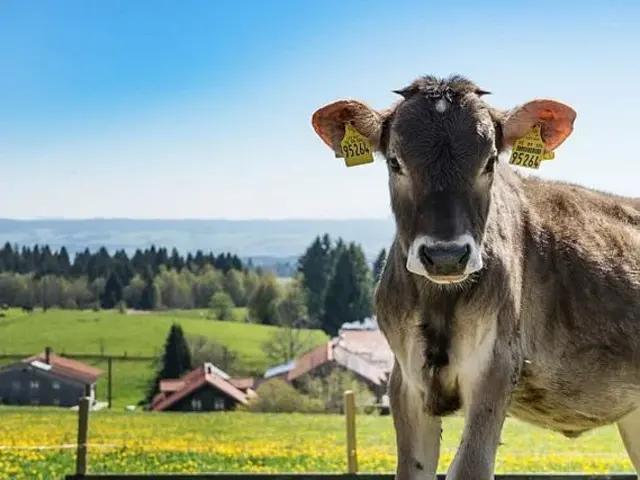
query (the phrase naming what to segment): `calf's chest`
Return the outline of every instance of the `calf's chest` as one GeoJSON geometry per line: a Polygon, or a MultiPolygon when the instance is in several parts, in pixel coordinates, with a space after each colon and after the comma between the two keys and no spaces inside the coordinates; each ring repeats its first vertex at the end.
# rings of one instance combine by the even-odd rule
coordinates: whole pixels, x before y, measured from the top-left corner
{"type": "MultiPolygon", "coordinates": [[[[425,407],[432,415],[443,416],[454,413],[470,401],[474,386],[483,374],[491,358],[496,336],[495,322],[484,323],[472,320],[461,328],[452,328],[449,339],[442,345],[435,345],[436,348],[446,348],[447,362],[444,366],[429,365],[426,351],[433,350],[434,345],[430,344],[423,333],[424,328],[417,318],[402,330],[398,329],[384,332],[402,373],[403,381],[409,392],[414,392],[423,396],[425,407]]],[[[467,319],[458,319],[457,324],[467,319]]]]}

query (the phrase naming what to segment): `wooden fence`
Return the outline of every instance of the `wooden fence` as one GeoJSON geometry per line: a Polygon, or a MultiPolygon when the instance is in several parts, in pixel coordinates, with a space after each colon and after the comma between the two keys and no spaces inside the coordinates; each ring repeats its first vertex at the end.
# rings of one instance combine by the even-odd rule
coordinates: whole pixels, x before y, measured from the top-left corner
{"type": "MultiPolygon", "coordinates": [[[[242,473],[236,474],[218,473],[200,474],[109,474],[71,475],[66,476],[64,480],[96,480],[101,479],[120,480],[147,480],[155,478],[161,479],[166,478],[185,480],[306,480],[394,480],[394,474],[288,474],[284,473],[276,474],[254,474],[242,473]]],[[[630,474],[600,475],[568,474],[505,474],[495,476],[495,480],[637,480],[638,476],[630,474]]],[[[445,474],[438,475],[438,480],[445,480],[445,474]]]]}
{"type": "MultiPolygon", "coordinates": [[[[261,474],[239,473],[202,473],[190,474],[168,473],[130,474],[88,473],[87,452],[90,400],[87,396],[81,399],[78,411],[78,427],[76,457],[76,472],[65,476],[65,480],[97,480],[102,479],[119,480],[147,480],[156,478],[161,479],[165,478],[185,480],[336,480],[394,480],[394,474],[370,474],[357,472],[356,421],[355,397],[353,392],[347,390],[345,394],[346,446],[346,473],[307,473],[303,474],[293,473],[261,474]]],[[[612,474],[606,475],[578,474],[533,474],[501,474],[495,476],[495,480],[639,480],[635,474],[612,474]]],[[[445,480],[445,474],[439,474],[437,480],[445,480]]]]}

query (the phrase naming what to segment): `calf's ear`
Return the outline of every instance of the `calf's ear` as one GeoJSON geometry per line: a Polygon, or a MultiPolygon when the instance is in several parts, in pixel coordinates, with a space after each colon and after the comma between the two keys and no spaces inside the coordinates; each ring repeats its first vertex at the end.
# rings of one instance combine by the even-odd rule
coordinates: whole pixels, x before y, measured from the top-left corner
{"type": "Polygon", "coordinates": [[[564,142],[572,132],[575,119],[577,114],[575,110],[566,104],[550,99],[536,99],[520,106],[509,112],[503,122],[503,136],[505,147],[511,147],[516,140],[524,135],[537,124],[541,124],[541,135],[547,151],[551,152],[564,142]]]}
{"type": "Polygon", "coordinates": [[[345,124],[350,123],[356,130],[370,141],[374,150],[379,150],[383,122],[383,118],[380,113],[363,103],[355,100],[338,100],[316,110],[312,116],[312,125],[318,136],[339,156],[343,155],[340,143],[345,133],[345,124]]]}

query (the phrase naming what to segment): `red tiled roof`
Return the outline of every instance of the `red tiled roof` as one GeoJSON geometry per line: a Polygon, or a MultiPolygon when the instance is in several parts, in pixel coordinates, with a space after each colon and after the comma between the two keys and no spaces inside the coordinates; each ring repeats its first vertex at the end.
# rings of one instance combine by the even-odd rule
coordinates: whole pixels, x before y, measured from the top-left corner
{"type": "Polygon", "coordinates": [[[171,393],[165,392],[165,397],[156,402],[152,402],[151,409],[154,411],[162,411],[168,408],[194,391],[207,384],[212,386],[239,403],[248,404],[247,395],[229,382],[216,374],[209,372],[205,364],[190,372],[178,380],[173,380],[173,382],[182,382],[182,388],[171,393]]]}
{"type": "Polygon", "coordinates": [[[153,397],[151,404],[152,407],[157,404],[167,396],[167,393],[163,392],[160,392],[153,397]]]}
{"type": "Polygon", "coordinates": [[[165,379],[160,381],[159,388],[160,392],[174,392],[179,390],[184,387],[185,381],[181,379],[165,379]]]}
{"type": "Polygon", "coordinates": [[[205,366],[204,364],[197,367],[193,370],[182,376],[179,380],[183,382],[184,382],[185,385],[197,379],[205,374],[205,366]]]}
{"type": "Polygon", "coordinates": [[[326,363],[332,359],[332,342],[328,342],[318,346],[304,354],[295,360],[295,367],[287,373],[286,380],[290,382],[316,368],[326,363]]]}
{"type": "Polygon", "coordinates": [[[366,355],[368,348],[353,348],[357,351],[353,351],[351,347],[358,347],[358,344],[352,344],[347,342],[341,338],[335,338],[330,341],[315,348],[296,359],[294,368],[287,373],[285,379],[290,382],[308,373],[318,367],[329,362],[334,361],[359,376],[377,385],[381,385],[385,382],[386,376],[386,369],[371,361],[370,355],[366,355]]]}
{"type": "MultiPolygon", "coordinates": [[[[76,360],[60,356],[50,352],[49,357],[49,364],[52,366],[50,371],[54,374],[69,378],[81,382],[90,384],[96,382],[98,378],[103,372],[103,370],[83,363],[76,360]]],[[[34,361],[45,363],[45,353],[41,353],[24,359],[22,363],[30,363],[34,361]]]]}

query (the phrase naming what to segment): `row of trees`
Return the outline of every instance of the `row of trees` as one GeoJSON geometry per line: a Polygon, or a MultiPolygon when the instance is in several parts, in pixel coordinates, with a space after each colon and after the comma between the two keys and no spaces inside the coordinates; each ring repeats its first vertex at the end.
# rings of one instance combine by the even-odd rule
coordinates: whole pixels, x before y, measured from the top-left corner
{"type": "Polygon", "coordinates": [[[372,314],[372,296],[374,281],[379,275],[385,256],[384,249],[371,268],[362,249],[358,244],[345,242],[341,239],[333,240],[326,234],[315,238],[299,260],[295,275],[284,282],[272,273],[244,266],[238,257],[230,254],[213,255],[200,252],[183,257],[174,248],[170,254],[166,248],[138,250],[130,259],[123,250],[110,255],[103,247],[95,253],[87,251],[77,254],[72,264],[65,249],[53,251],[47,246],[20,249],[7,244],[0,250],[0,305],[21,307],[25,309],[58,307],[62,308],[99,309],[128,308],[142,310],[208,308],[213,318],[225,320],[246,319],[237,315],[237,307],[248,307],[248,319],[253,322],[284,327],[287,336],[302,335],[292,331],[301,328],[320,328],[330,335],[335,335],[343,323],[360,321],[372,314]]]}
{"type": "Polygon", "coordinates": [[[179,271],[186,269],[197,272],[206,266],[210,266],[225,273],[232,269],[243,270],[245,266],[237,255],[226,253],[216,255],[199,251],[194,254],[190,253],[185,256],[180,254],[175,247],[170,251],[166,248],[152,246],[146,249],[137,249],[131,257],[123,250],[118,250],[112,255],[103,247],[93,253],[88,249],[75,254],[73,261],[65,247],[53,251],[48,245],[36,245],[31,247],[12,245],[8,241],[0,251],[0,273],[33,274],[37,277],[48,275],[70,278],[87,277],[89,282],[101,277],[106,278],[112,273],[116,274],[123,285],[128,285],[136,274],[142,276],[147,274],[156,275],[162,267],[179,271]]]}
{"type": "Polygon", "coordinates": [[[112,308],[119,306],[142,310],[204,308],[210,308],[218,319],[232,319],[235,307],[245,307],[249,305],[253,293],[261,283],[265,275],[272,276],[254,271],[229,270],[225,273],[208,265],[197,272],[189,269],[171,270],[163,266],[155,276],[145,275],[135,275],[125,287],[116,275],[110,274],[107,278],[98,277],[91,281],[86,277],[68,278],[61,276],[47,275],[39,277],[32,274],[0,273],[0,305],[23,308],[29,310],[38,307],[46,309],[55,307],[73,309],[85,309],[112,308]]]}

